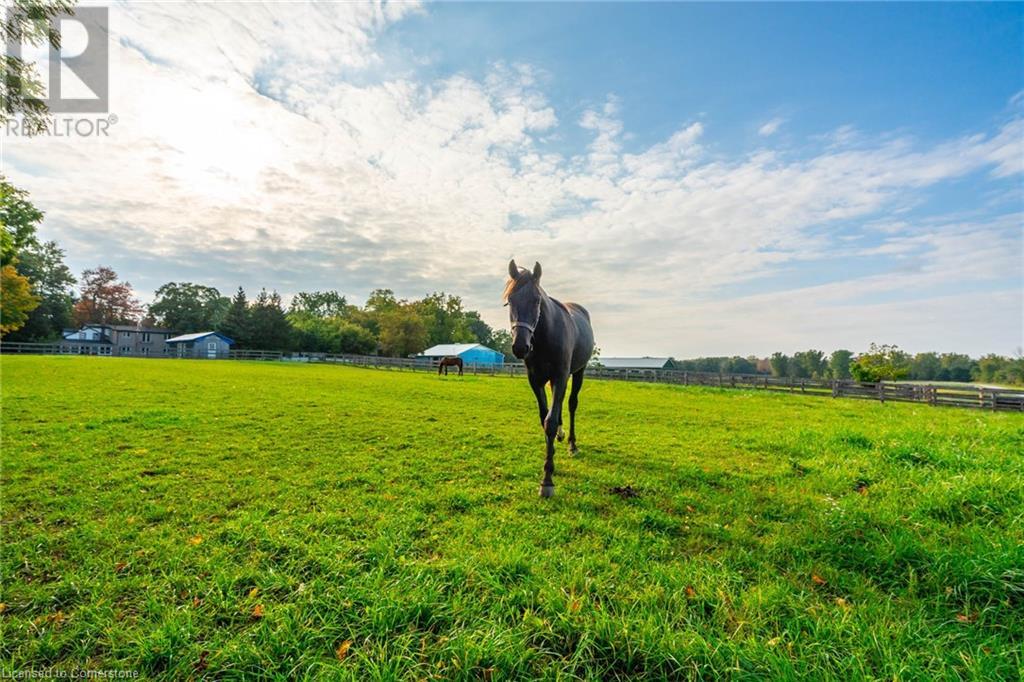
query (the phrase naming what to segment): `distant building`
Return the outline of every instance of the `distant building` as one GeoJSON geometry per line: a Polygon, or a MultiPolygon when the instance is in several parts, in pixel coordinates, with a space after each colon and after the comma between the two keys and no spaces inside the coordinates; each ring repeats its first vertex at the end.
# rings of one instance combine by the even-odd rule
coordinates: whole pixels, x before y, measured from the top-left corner
{"type": "Polygon", "coordinates": [[[671,357],[599,357],[596,362],[604,368],[615,369],[674,369],[671,357]]]}
{"type": "Polygon", "coordinates": [[[460,357],[465,364],[488,365],[504,365],[504,354],[477,343],[463,343],[461,344],[439,344],[425,350],[416,357],[431,360],[439,360],[446,357],[460,357]]]}
{"type": "Polygon", "coordinates": [[[73,354],[110,356],[167,357],[169,351],[165,341],[174,333],[167,329],[127,325],[113,325],[91,324],[78,329],[64,330],[60,344],[62,353],[73,354]]]}
{"type": "Polygon", "coordinates": [[[210,359],[224,359],[229,356],[230,348],[235,342],[219,332],[208,331],[182,335],[170,338],[166,342],[171,356],[181,358],[210,359]]]}

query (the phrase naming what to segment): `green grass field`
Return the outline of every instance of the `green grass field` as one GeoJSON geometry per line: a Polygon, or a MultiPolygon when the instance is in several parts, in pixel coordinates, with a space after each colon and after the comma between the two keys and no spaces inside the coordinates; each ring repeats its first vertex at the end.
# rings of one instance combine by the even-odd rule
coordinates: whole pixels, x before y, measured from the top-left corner
{"type": "Polygon", "coordinates": [[[54,666],[135,669],[145,678],[544,679],[732,678],[737,679],[1020,679],[1024,656],[1024,416],[741,391],[590,381],[583,390],[579,419],[580,455],[570,458],[563,443],[556,459],[556,498],[538,499],[544,441],[525,379],[452,377],[310,365],[6,356],[2,358],[3,522],[0,650],[3,671],[54,666]],[[629,484],[641,494],[626,500],[609,490],[629,484]]]}

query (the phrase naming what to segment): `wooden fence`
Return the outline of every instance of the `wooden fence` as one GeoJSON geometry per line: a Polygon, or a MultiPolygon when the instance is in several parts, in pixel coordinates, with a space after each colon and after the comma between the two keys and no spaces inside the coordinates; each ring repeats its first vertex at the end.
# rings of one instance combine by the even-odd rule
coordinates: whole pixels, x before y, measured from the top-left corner
{"type": "MultiPolygon", "coordinates": [[[[597,367],[588,369],[587,376],[602,379],[785,392],[810,396],[855,398],[899,402],[912,402],[938,406],[948,406],[1024,412],[1024,388],[1014,389],[961,385],[935,385],[891,382],[863,383],[847,380],[822,380],[789,378],[760,375],[715,373],[660,369],[617,369],[597,367]]],[[[311,353],[287,353],[280,351],[246,350],[231,350],[228,359],[245,360],[326,363],[387,370],[437,372],[438,364],[436,360],[343,354],[311,353]]],[[[497,376],[525,376],[525,367],[520,362],[498,365],[467,363],[464,368],[465,374],[497,376]]],[[[66,348],[58,344],[1,343],[0,353],[67,354],[66,348]]],[[[162,356],[139,356],[157,358],[162,356]]]]}

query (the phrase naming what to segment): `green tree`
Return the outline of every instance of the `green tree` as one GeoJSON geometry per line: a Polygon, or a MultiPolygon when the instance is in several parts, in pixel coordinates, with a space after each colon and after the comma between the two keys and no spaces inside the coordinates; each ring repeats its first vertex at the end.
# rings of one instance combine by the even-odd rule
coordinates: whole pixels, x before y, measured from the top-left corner
{"type": "Polygon", "coordinates": [[[907,354],[894,345],[877,345],[872,343],[868,352],[858,355],[851,364],[850,368],[853,378],[861,382],[891,381],[900,379],[909,375],[910,367],[910,362],[907,354]]]}
{"type": "Polygon", "coordinates": [[[940,355],[940,369],[936,376],[936,380],[943,381],[960,382],[962,383],[971,381],[975,370],[975,363],[970,357],[964,354],[952,353],[944,353],[940,355]]]}
{"type": "Polygon", "coordinates": [[[462,321],[475,341],[498,351],[492,343],[494,331],[486,322],[484,322],[477,311],[465,311],[462,321]]]}
{"type": "Polygon", "coordinates": [[[786,377],[790,376],[790,358],[782,352],[776,352],[771,355],[770,362],[772,375],[776,377],[786,377]]]}
{"type": "Polygon", "coordinates": [[[399,303],[391,289],[377,289],[372,291],[366,303],[365,307],[368,311],[376,313],[382,313],[391,311],[399,307],[399,303]]]}
{"type": "Polygon", "coordinates": [[[189,282],[169,282],[156,290],[154,303],[149,307],[149,312],[161,326],[172,329],[179,333],[188,333],[215,330],[221,325],[229,309],[230,301],[215,288],[189,282]]]}
{"type": "Polygon", "coordinates": [[[826,365],[824,359],[825,355],[821,350],[811,350],[795,353],[790,364],[793,376],[804,378],[821,378],[824,374],[826,365]]]}
{"type": "Polygon", "coordinates": [[[911,361],[910,374],[910,378],[923,381],[931,381],[937,378],[942,368],[941,361],[938,354],[933,352],[917,353],[911,361]]]}
{"type": "Polygon", "coordinates": [[[217,330],[232,339],[235,343],[235,348],[242,349],[252,349],[252,320],[247,298],[244,289],[240,286],[232,299],[223,319],[217,330]]]}
{"type": "Polygon", "coordinates": [[[280,295],[275,291],[269,294],[263,289],[250,307],[251,323],[251,342],[255,348],[266,350],[288,350],[292,333],[291,327],[283,309],[283,305],[280,295]]]}
{"type": "Polygon", "coordinates": [[[832,379],[843,380],[851,378],[850,367],[853,356],[853,352],[843,349],[834,351],[830,356],[828,363],[828,371],[829,375],[832,379]]]}
{"type": "Polygon", "coordinates": [[[412,304],[423,317],[428,333],[427,345],[432,345],[444,343],[476,342],[478,340],[465,319],[460,297],[435,292],[412,304]]]}
{"type": "Polygon", "coordinates": [[[347,302],[345,296],[336,291],[316,291],[314,292],[301,292],[295,295],[289,308],[289,317],[296,315],[306,315],[319,318],[346,317],[351,307],[347,302]]]}
{"type": "MultiPolygon", "coordinates": [[[[506,361],[513,361],[514,357],[512,350],[513,339],[511,333],[503,328],[492,332],[491,336],[486,345],[495,350],[504,354],[506,361]]],[[[597,353],[595,348],[595,354],[597,353]]]]}
{"type": "Polygon", "coordinates": [[[8,340],[28,342],[50,341],[59,338],[63,330],[72,324],[73,289],[76,279],[64,262],[64,253],[55,242],[50,241],[25,249],[20,255],[16,269],[28,279],[33,295],[39,299],[39,306],[30,312],[23,327],[8,336],[8,340]]]}
{"type": "MultiPolygon", "coordinates": [[[[30,134],[43,130],[49,120],[49,111],[43,99],[45,91],[43,84],[39,81],[32,64],[5,52],[0,58],[0,70],[3,74],[0,80],[0,124],[5,124],[21,115],[23,129],[30,134]]],[[[15,0],[4,7],[4,16],[0,16],[0,24],[5,42],[27,44],[39,47],[48,45],[60,49],[61,35],[50,21],[61,14],[71,14],[75,4],[68,0],[15,0]]]]}
{"type": "Polygon", "coordinates": [[[293,328],[293,347],[298,350],[309,352],[372,354],[377,348],[377,340],[368,330],[339,316],[323,318],[306,315],[296,317],[289,313],[293,328]]]}
{"type": "Polygon", "coordinates": [[[0,174],[0,224],[5,234],[0,253],[0,265],[14,265],[20,252],[28,248],[38,246],[37,229],[45,214],[31,203],[28,192],[13,186],[4,176],[0,174]]]}
{"type": "Polygon", "coordinates": [[[429,336],[426,324],[422,317],[413,306],[402,306],[380,315],[380,344],[384,353],[389,356],[404,357],[421,351],[427,347],[429,336]]]}
{"type": "Polygon", "coordinates": [[[753,374],[756,370],[756,365],[748,359],[738,356],[734,356],[723,360],[720,366],[720,371],[724,373],[737,374],[753,374]]]}

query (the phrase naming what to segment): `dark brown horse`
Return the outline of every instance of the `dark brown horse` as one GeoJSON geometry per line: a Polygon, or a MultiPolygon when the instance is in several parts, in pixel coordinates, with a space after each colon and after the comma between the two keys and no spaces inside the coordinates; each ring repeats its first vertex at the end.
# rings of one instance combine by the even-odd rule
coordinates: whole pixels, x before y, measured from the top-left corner
{"type": "Polygon", "coordinates": [[[569,447],[570,454],[576,453],[575,414],[586,367],[594,350],[594,340],[589,313],[579,304],[561,302],[548,296],[540,286],[541,266],[536,262],[532,272],[517,267],[513,259],[508,266],[509,279],[503,296],[509,309],[513,340],[513,354],[524,361],[530,385],[536,397],[540,418],[547,439],[547,449],[540,495],[548,498],[554,495],[554,441],[564,439],[562,425],[562,405],[571,375],[569,447]],[[545,387],[549,382],[552,389],[552,406],[548,408],[545,387]]]}
{"type": "Polygon", "coordinates": [[[438,374],[441,375],[443,368],[444,375],[447,376],[449,366],[457,366],[459,376],[463,376],[463,369],[464,363],[461,357],[453,356],[449,356],[442,359],[438,367],[438,374]]]}

